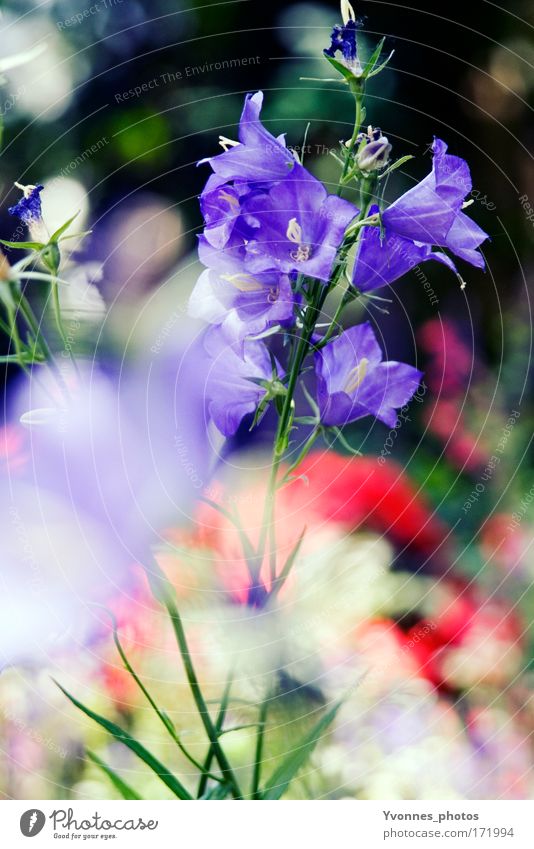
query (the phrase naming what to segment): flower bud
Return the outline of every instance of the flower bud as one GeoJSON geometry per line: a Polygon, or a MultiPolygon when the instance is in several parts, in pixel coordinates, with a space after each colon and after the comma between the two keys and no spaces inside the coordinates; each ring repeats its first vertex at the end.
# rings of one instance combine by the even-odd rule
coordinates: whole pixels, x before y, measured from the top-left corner
{"type": "Polygon", "coordinates": [[[362,144],[356,158],[357,165],[362,173],[368,173],[379,170],[387,165],[392,147],[387,138],[381,133],[380,129],[369,127],[367,135],[362,137],[363,146],[362,144]]]}

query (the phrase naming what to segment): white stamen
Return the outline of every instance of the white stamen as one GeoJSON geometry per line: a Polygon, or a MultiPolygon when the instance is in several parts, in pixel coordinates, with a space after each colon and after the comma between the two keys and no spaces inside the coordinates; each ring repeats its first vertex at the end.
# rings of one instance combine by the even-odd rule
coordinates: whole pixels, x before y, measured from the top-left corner
{"type": "Polygon", "coordinates": [[[289,221],[286,233],[286,238],[298,246],[296,250],[290,253],[291,258],[298,262],[305,262],[310,258],[312,250],[310,245],[302,244],[302,229],[296,218],[293,218],[289,221]]]}
{"type": "Polygon", "coordinates": [[[460,274],[457,274],[458,279],[460,282],[460,289],[463,290],[466,288],[466,281],[462,278],[460,274]]]}
{"type": "Polygon", "coordinates": [[[340,7],[341,5],[341,13],[343,22],[346,26],[349,20],[355,20],[355,14],[353,8],[350,3],[346,0],[341,0],[340,7]]]}
{"type": "Polygon", "coordinates": [[[464,201],[461,208],[464,209],[470,206],[474,203],[474,199],[471,199],[467,201],[464,201]]]}
{"type": "Polygon", "coordinates": [[[344,390],[348,394],[350,394],[358,388],[364,379],[366,375],[369,362],[368,358],[362,358],[357,366],[350,371],[348,375],[344,390]]]}
{"type": "Polygon", "coordinates": [[[240,143],[237,141],[233,140],[221,135],[219,138],[219,144],[226,152],[229,148],[238,146],[240,143]]]}
{"type": "Polygon", "coordinates": [[[37,187],[34,185],[23,185],[17,182],[13,183],[17,188],[23,192],[24,198],[28,198],[37,187]]]}
{"type": "Polygon", "coordinates": [[[231,207],[235,208],[239,208],[239,202],[236,197],[232,195],[228,192],[222,189],[219,193],[219,198],[227,202],[231,207]]]}
{"type": "Polygon", "coordinates": [[[250,275],[242,273],[235,274],[224,274],[220,277],[232,284],[235,288],[244,293],[248,293],[253,292],[260,291],[264,288],[257,280],[250,275]]]}
{"type": "Polygon", "coordinates": [[[301,244],[302,240],[302,229],[296,218],[292,218],[289,222],[286,232],[286,236],[288,239],[296,244],[301,244]]]}

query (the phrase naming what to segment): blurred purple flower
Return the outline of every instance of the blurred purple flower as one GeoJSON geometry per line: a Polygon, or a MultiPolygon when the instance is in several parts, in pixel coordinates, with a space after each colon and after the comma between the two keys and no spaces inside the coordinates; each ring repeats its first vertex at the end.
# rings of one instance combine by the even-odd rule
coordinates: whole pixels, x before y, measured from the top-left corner
{"type": "Polygon", "coordinates": [[[81,377],[68,379],[68,397],[50,380],[44,392],[36,378],[25,384],[17,402],[19,409],[32,410],[21,418],[29,429],[31,460],[27,474],[30,483],[67,500],[106,529],[121,549],[124,562],[145,561],[152,545],[165,522],[182,520],[192,499],[191,468],[199,480],[205,480],[207,457],[203,400],[201,396],[202,365],[193,364],[193,354],[170,361],[162,354],[150,362],[127,366],[120,374],[106,375],[97,369],[81,370],[81,377]]]}
{"type": "Polygon", "coordinates": [[[52,644],[56,635],[74,628],[82,640],[85,630],[91,632],[98,617],[87,603],[104,602],[116,593],[128,591],[135,579],[130,567],[137,561],[150,573],[151,549],[168,523],[180,523],[189,517],[195,496],[208,482],[210,459],[206,434],[203,389],[205,374],[203,359],[194,347],[187,353],[160,354],[152,360],[126,367],[122,372],[107,375],[95,368],[80,368],[80,377],[62,369],[65,387],[61,388],[55,377],[40,370],[23,382],[13,403],[25,427],[19,431],[26,436],[23,451],[11,449],[7,454],[0,523],[5,556],[0,574],[2,621],[13,623],[10,632],[0,640],[0,660],[10,662],[52,644]]]}
{"type": "Polygon", "coordinates": [[[472,265],[483,268],[485,264],[483,257],[477,249],[489,236],[462,211],[465,197],[471,192],[472,184],[469,168],[464,159],[446,154],[447,144],[436,138],[433,144],[433,167],[431,173],[419,183],[391,204],[382,214],[382,222],[387,235],[394,234],[417,243],[447,248],[472,265]]]}
{"type": "Polygon", "coordinates": [[[206,379],[205,392],[209,415],[220,432],[227,437],[235,434],[243,418],[248,414],[254,413],[267,392],[267,388],[258,381],[270,383],[273,378],[273,369],[268,351],[261,341],[252,341],[238,342],[225,328],[213,327],[207,330],[204,339],[204,346],[208,356],[209,367],[206,379]]]}
{"type": "Polygon", "coordinates": [[[207,267],[200,276],[192,293],[189,303],[189,314],[213,324],[223,324],[232,332],[236,339],[258,334],[274,324],[286,325],[293,322],[294,298],[289,277],[275,268],[252,274],[244,263],[239,249],[222,251],[214,250],[202,236],[199,242],[199,258],[207,267]]]}
{"type": "Polygon", "coordinates": [[[408,402],[418,387],[422,373],[412,366],[394,361],[382,362],[382,352],[371,325],[367,322],[345,331],[316,354],[317,397],[322,423],[327,426],[341,426],[371,414],[392,428],[398,420],[396,410],[408,402]]]}

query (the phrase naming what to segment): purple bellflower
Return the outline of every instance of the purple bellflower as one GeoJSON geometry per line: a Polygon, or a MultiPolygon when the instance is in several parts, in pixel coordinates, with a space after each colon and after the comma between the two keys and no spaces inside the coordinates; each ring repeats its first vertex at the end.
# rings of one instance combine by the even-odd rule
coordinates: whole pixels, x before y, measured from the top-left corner
{"type": "Polygon", "coordinates": [[[387,234],[394,234],[421,244],[431,245],[447,248],[453,253],[476,267],[484,268],[485,262],[478,248],[489,236],[462,211],[465,197],[471,192],[472,184],[469,168],[464,159],[447,154],[447,144],[436,138],[433,144],[433,166],[430,174],[388,207],[382,214],[382,222],[387,234]]]}
{"type": "Polygon", "coordinates": [[[367,322],[348,329],[316,354],[317,399],[322,423],[326,426],[342,426],[368,415],[373,415],[390,427],[395,427],[397,420],[397,410],[410,401],[418,386],[423,373],[410,365],[393,361],[383,362],[381,349],[371,325],[367,322]]]}
{"type": "Polygon", "coordinates": [[[285,178],[292,170],[296,163],[295,156],[287,149],[283,135],[276,138],[266,130],[259,120],[264,94],[260,91],[246,96],[238,131],[239,143],[222,138],[221,143],[227,149],[221,154],[201,160],[199,164],[208,162],[217,176],[224,182],[237,181],[269,184],[285,178]]]}
{"type": "Polygon", "coordinates": [[[251,272],[243,260],[243,249],[239,248],[216,251],[202,235],[199,240],[199,258],[207,267],[199,277],[189,301],[189,314],[213,324],[223,324],[238,339],[259,334],[273,325],[289,325],[293,323],[295,299],[289,277],[275,268],[255,273],[251,272]]]}
{"type": "MultiPolygon", "coordinates": [[[[382,234],[379,227],[370,226],[364,228],[361,234],[353,272],[352,282],[356,289],[365,293],[391,283],[415,267],[428,260],[434,260],[440,262],[456,273],[456,267],[450,258],[442,252],[435,252],[429,245],[418,243],[386,231],[382,234]]],[[[369,216],[377,213],[380,209],[375,205],[369,209],[369,216]]]]}
{"type": "Polygon", "coordinates": [[[283,181],[273,186],[267,194],[251,195],[243,204],[243,213],[250,225],[256,228],[246,247],[247,263],[252,271],[256,272],[275,265],[284,273],[297,272],[326,281],[330,278],[335,257],[348,225],[358,213],[358,209],[349,202],[328,193],[322,184],[300,165],[296,165],[290,175],[283,181]]]}
{"type": "Polygon", "coordinates": [[[204,339],[204,347],[208,357],[208,369],[204,391],[210,417],[220,432],[227,437],[234,435],[244,417],[255,411],[267,392],[266,387],[255,381],[271,382],[273,378],[271,360],[266,346],[261,341],[247,341],[239,344],[225,328],[213,327],[207,330],[204,339]]]}

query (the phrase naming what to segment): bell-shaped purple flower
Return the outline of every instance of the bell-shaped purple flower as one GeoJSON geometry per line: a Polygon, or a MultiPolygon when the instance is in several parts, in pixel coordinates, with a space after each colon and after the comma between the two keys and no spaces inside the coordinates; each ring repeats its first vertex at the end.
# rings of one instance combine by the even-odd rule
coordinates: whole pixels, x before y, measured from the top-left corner
{"type": "Polygon", "coordinates": [[[294,168],[296,161],[292,153],[287,149],[283,135],[276,138],[268,132],[259,120],[264,94],[260,91],[253,94],[247,94],[239,126],[239,143],[233,143],[225,139],[221,142],[228,148],[221,154],[201,160],[200,164],[208,162],[217,176],[226,182],[234,180],[269,184],[285,178],[294,168]]]}
{"type": "Polygon", "coordinates": [[[247,263],[252,271],[259,271],[274,266],[286,273],[295,272],[327,281],[330,277],[335,256],[342,242],[346,228],[358,213],[358,209],[349,202],[328,193],[322,184],[300,165],[296,165],[289,177],[273,186],[267,194],[253,195],[244,202],[242,208],[249,224],[255,228],[253,235],[246,245],[247,263]]]}
{"type": "Polygon", "coordinates": [[[248,340],[242,343],[236,340],[226,328],[212,327],[207,330],[204,339],[204,347],[208,357],[208,368],[204,390],[209,415],[220,432],[227,437],[234,435],[244,417],[249,414],[254,413],[267,392],[267,388],[258,381],[271,382],[273,378],[271,362],[267,348],[262,342],[248,340]]]}
{"type": "Polygon", "coordinates": [[[199,259],[207,266],[198,279],[189,301],[189,314],[213,324],[223,325],[238,339],[259,334],[274,324],[288,325],[293,323],[295,301],[289,277],[275,267],[262,272],[252,273],[244,262],[243,248],[228,248],[224,250],[215,250],[203,236],[199,238],[199,259]]]}
{"type": "Polygon", "coordinates": [[[410,365],[393,361],[382,362],[383,355],[371,325],[367,322],[345,331],[316,354],[317,399],[322,423],[326,426],[342,426],[368,415],[374,416],[390,427],[395,427],[397,420],[397,410],[408,402],[418,387],[422,373],[410,365]]]}
{"type": "Polygon", "coordinates": [[[464,159],[447,154],[447,145],[439,139],[435,139],[433,145],[433,167],[430,174],[388,207],[382,214],[382,221],[387,234],[394,233],[417,243],[443,247],[475,266],[483,268],[485,264],[483,257],[477,249],[489,236],[462,211],[464,200],[471,190],[472,186],[469,168],[464,159]]]}
{"type": "MultiPolygon", "coordinates": [[[[438,261],[456,272],[456,267],[450,258],[442,252],[435,252],[429,245],[419,244],[388,231],[381,233],[379,227],[369,226],[362,229],[351,282],[359,292],[368,292],[393,282],[415,267],[428,260],[438,261]]],[[[378,206],[372,206],[368,215],[372,215],[378,212],[378,206]]]]}

